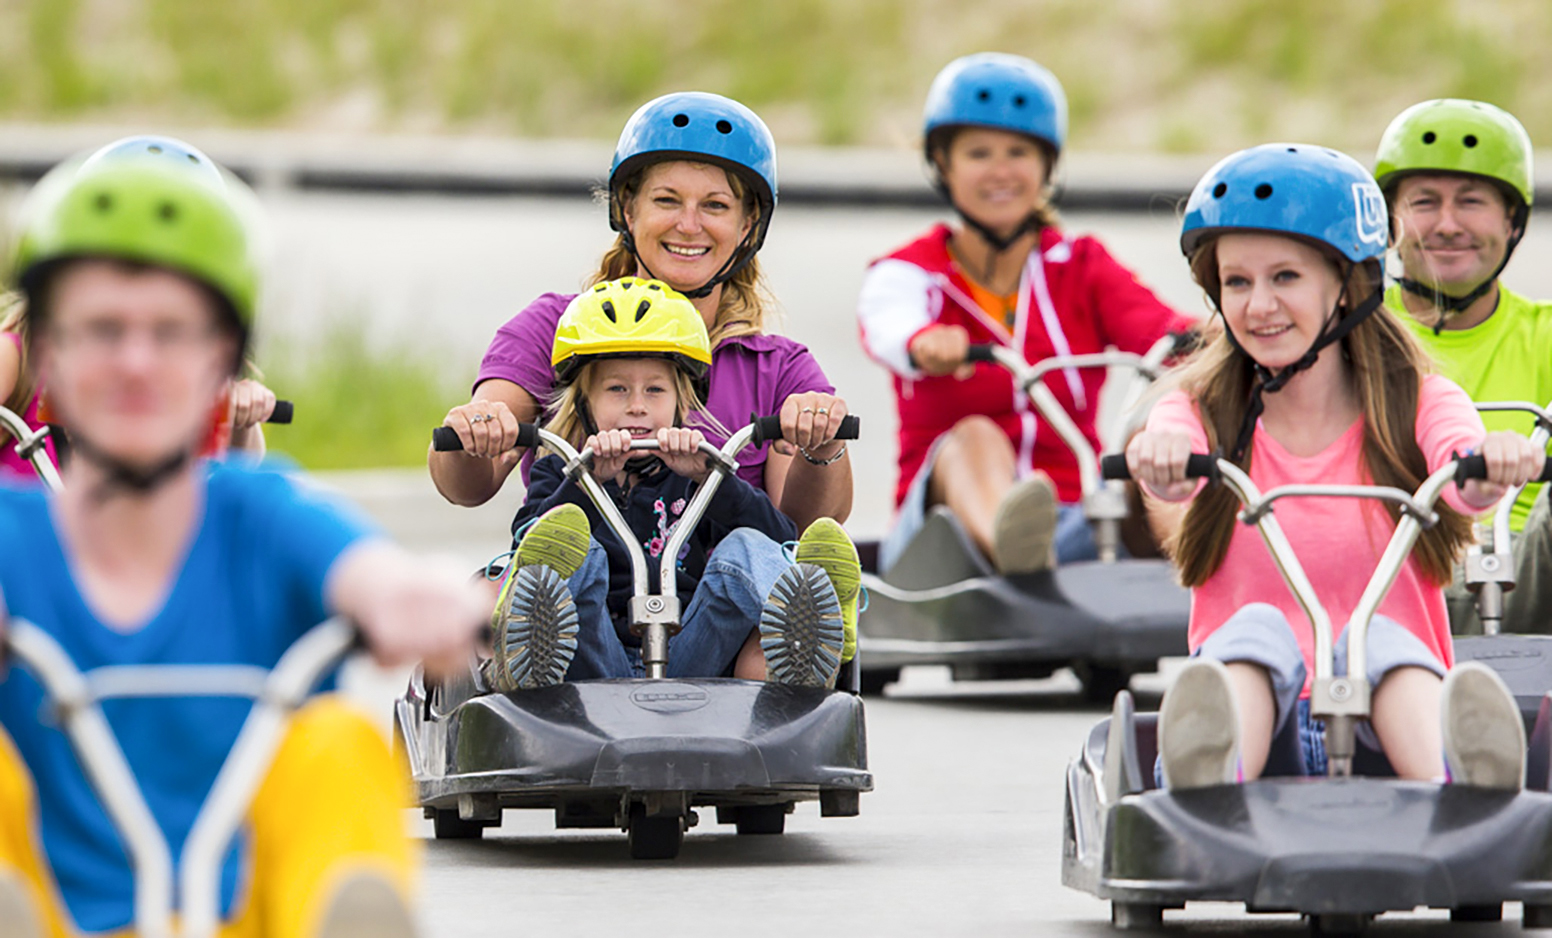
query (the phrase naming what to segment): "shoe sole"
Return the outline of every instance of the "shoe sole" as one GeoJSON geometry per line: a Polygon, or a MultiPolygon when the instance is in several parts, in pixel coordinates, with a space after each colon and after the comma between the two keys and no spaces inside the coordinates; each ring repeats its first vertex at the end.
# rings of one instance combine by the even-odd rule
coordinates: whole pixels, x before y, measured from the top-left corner
{"type": "Polygon", "coordinates": [[[827,574],[818,566],[802,563],[789,568],[778,578],[762,610],[759,629],[770,681],[797,686],[823,687],[831,686],[838,671],[844,636],[844,627],[836,594],[827,574]]]}
{"type": "Polygon", "coordinates": [[[1227,670],[1220,662],[1198,659],[1181,672],[1165,696],[1158,723],[1159,748],[1166,785],[1170,789],[1198,788],[1231,783],[1237,774],[1238,746],[1238,716],[1227,670]]]}
{"type": "Polygon", "coordinates": [[[1050,568],[1057,516],[1055,493],[1049,481],[1038,477],[1016,483],[999,505],[993,527],[993,542],[998,569],[1005,574],[1029,573],[1050,568]]]}
{"type": "Polygon", "coordinates": [[[510,587],[510,597],[496,635],[496,656],[505,663],[505,675],[498,666],[491,682],[497,690],[528,689],[561,684],[576,651],[579,625],[576,605],[564,578],[556,571],[546,566],[524,566],[515,571],[510,587]]]}
{"type": "Polygon", "coordinates": [[[825,571],[836,594],[846,631],[842,654],[843,662],[854,657],[856,640],[856,604],[859,600],[861,585],[861,571],[860,560],[854,544],[843,528],[832,519],[822,518],[811,524],[800,539],[794,555],[795,562],[816,565],[825,571]]]}
{"type": "Polygon", "coordinates": [[[21,879],[7,873],[0,873],[0,932],[11,938],[44,938],[43,926],[30,893],[21,879]]]}
{"type": "Polygon", "coordinates": [[[591,541],[591,528],[584,511],[576,505],[563,505],[553,509],[541,517],[522,537],[513,562],[519,567],[541,565],[549,567],[567,579],[576,573],[587,556],[591,541]]]}
{"type": "Polygon", "coordinates": [[[1443,742],[1452,783],[1488,788],[1518,790],[1523,784],[1526,741],[1519,710],[1511,694],[1491,669],[1473,662],[1455,667],[1446,677],[1443,692],[1444,707],[1443,742]]]}
{"type": "Polygon", "coordinates": [[[348,877],[336,890],[321,918],[316,938],[415,938],[417,931],[413,918],[403,898],[385,878],[375,873],[364,873],[348,877]]]}

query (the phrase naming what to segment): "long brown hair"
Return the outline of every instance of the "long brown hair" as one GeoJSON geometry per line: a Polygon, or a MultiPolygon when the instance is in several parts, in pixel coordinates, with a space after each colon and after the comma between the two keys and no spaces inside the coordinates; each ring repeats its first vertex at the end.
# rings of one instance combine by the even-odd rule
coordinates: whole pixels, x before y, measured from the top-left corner
{"type": "MultiPolygon", "coordinates": [[[[712,348],[729,337],[763,334],[774,309],[774,299],[765,284],[756,255],[722,285],[715,318],[708,331],[712,348]]],[[[603,256],[597,272],[587,281],[586,286],[638,274],[638,262],[621,233],[603,256]]],[[[610,215],[623,224],[624,208],[639,195],[646,174],[661,162],[643,165],[624,180],[611,198],[608,192],[599,193],[609,204],[610,215]]],[[[752,226],[760,226],[762,210],[754,191],[737,172],[724,169],[729,185],[752,226]]],[[[686,160],[694,165],[717,165],[701,164],[686,160]]]]}
{"type": "MultiPolygon", "coordinates": [[[[1383,304],[1341,341],[1340,350],[1350,363],[1349,370],[1364,421],[1361,456],[1363,469],[1374,484],[1414,491],[1428,474],[1426,460],[1416,440],[1416,418],[1423,377],[1433,369],[1430,359],[1411,333],[1383,304]]],[[[1249,406],[1252,377],[1251,360],[1232,346],[1225,331],[1180,371],[1177,384],[1194,401],[1212,449],[1217,450],[1235,441],[1249,406]]],[[[1168,549],[1186,587],[1204,584],[1220,568],[1237,525],[1238,499],[1224,486],[1212,486],[1194,500],[1168,549]]],[[[1427,579],[1441,586],[1451,580],[1454,561],[1472,538],[1472,521],[1441,501],[1435,507],[1440,523],[1423,532],[1412,554],[1427,579]]],[[[1352,298],[1365,298],[1382,289],[1382,270],[1377,260],[1352,265],[1322,245],[1317,245],[1343,283],[1344,316],[1356,305],[1352,298]]],[[[1220,297],[1215,237],[1204,242],[1191,257],[1192,276],[1217,305],[1220,297]]],[[[1385,509],[1393,523],[1399,520],[1399,508],[1387,502],[1385,509]]],[[[1239,465],[1248,470],[1252,456],[1248,450],[1239,465]]]]}

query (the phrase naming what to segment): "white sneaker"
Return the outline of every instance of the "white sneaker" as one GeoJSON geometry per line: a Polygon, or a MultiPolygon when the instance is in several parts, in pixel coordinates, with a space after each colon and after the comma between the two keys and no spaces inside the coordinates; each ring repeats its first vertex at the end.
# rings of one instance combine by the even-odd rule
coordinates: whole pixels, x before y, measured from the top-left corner
{"type": "Polygon", "coordinates": [[[43,926],[29,890],[20,878],[7,871],[0,871],[0,933],[10,938],[44,938],[43,926]]]}
{"type": "Polygon", "coordinates": [[[1525,769],[1526,740],[1521,715],[1513,696],[1501,679],[1493,670],[1478,662],[1466,662],[1455,666],[1444,678],[1442,696],[1442,736],[1447,772],[1451,783],[1489,788],[1518,790],[1522,787],[1525,769]]]}
{"type": "Polygon", "coordinates": [[[1056,496],[1050,480],[1042,473],[1016,483],[1004,496],[999,504],[993,525],[994,562],[1002,574],[1022,574],[1048,569],[1054,564],[1052,555],[1057,519],[1056,496]]]}
{"type": "Polygon", "coordinates": [[[1239,776],[1240,741],[1237,707],[1227,668],[1217,660],[1196,657],[1186,665],[1164,697],[1158,722],[1158,744],[1166,788],[1175,789],[1198,788],[1235,783],[1239,776]]]}

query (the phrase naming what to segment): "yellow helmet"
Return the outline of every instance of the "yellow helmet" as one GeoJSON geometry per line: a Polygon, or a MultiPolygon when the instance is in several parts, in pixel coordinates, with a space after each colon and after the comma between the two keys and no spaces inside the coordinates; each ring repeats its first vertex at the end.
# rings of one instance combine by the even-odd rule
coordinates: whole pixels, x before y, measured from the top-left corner
{"type": "Polygon", "coordinates": [[[605,358],[667,357],[691,377],[703,402],[709,392],[710,342],[702,316],[689,299],[659,281],[630,276],[601,282],[580,293],[571,302],[557,324],[551,362],[558,387],[568,385],[586,362],[605,358]]]}

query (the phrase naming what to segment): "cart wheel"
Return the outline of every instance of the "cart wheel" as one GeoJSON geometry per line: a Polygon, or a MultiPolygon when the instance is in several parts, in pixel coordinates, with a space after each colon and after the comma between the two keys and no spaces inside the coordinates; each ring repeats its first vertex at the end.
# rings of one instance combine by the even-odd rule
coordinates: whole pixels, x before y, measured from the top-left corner
{"type": "Polygon", "coordinates": [[[1086,702],[1109,706],[1118,692],[1128,688],[1133,672],[1123,667],[1117,667],[1088,664],[1076,668],[1083,685],[1083,695],[1086,702]]]}
{"type": "Polygon", "coordinates": [[[1451,910],[1451,920],[1457,922],[1500,922],[1503,917],[1503,909],[1502,904],[1485,904],[1483,905],[1465,905],[1451,910]]]}
{"type": "Polygon", "coordinates": [[[628,839],[630,854],[633,859],[672,859],[678,856],[684,835],[683,818],[676,815],[664,815],[648,816],[643,805],[635,804],[631,806],[628,828],[628,839]]]}
{"type": "Polygon", "coordinates": [[[486,826],[485,822],[464,820],[459,815],[457,810],[434,809],[433,820],[434,838],[440,840],[480,839],[486,826]]]}
{"type": "Polygon", "coordinates": [[[880,669],[874,669],[864,668],[861,673],[860,682],[861,693],[866,696],[882,696],[885,686],[898,680],[900,676],[900,670],[896,668],[880,669]]]}
{"type": "Polygon", "coordinates": [[[735,823],[738,835],[778,835],[783,833],[787,809],[785,803],[775,805],[746,805],[736,809],[735,823]]]}
{"type": "Polygon", "coordinates": [[[1137,931],[1158,930],[1162,928],[1163,906],[1154,904],[1113,901],[1111,905],[1111,925],[1118,930],[1137,931]]]}
{"type": "Polygon", "coordinates": [[[1326,936],[1352,936],[1361,935],[1368,927],[1371,916],[1363,914],[1319,914],[1310,916],[1312,934],[1326,936]]]}

